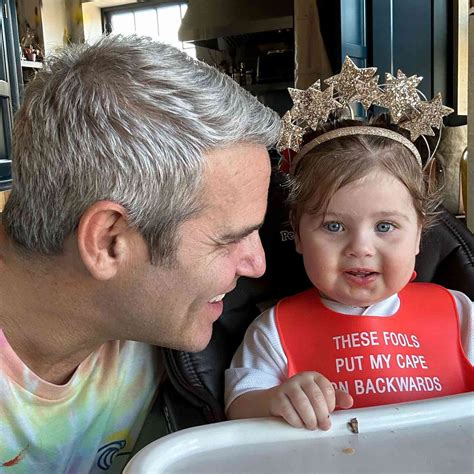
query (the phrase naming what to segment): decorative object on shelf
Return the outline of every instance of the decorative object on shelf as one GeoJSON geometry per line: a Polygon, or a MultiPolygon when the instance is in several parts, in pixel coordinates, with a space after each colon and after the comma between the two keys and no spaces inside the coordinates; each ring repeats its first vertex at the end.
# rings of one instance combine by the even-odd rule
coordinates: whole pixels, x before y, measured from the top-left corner
{"type": "Polygon", "coordinates": [[[25,60],[33,62],[38,61],[42,61],[44,56],[42,50],[36,37],[36,33],[31,28],[27,28],[25,36],[21,39],[20,43],[21,49],[22,54],[25,60]]]}
{"type": "MultiPolygon", "coordinates": [[[[379,76],[375,75],[378,68],[358,68],[350,58],[346,57],[340,73],[330,77],[324,81],[328,86],[323,92],[319,80],[305,90],[289,88],[294,105],[282,118],[282,128],[277,148],[284,153],[285,159],[291,161],[293,155],[299,152],[297,160],[305,153],[304,149],[300,151],[303,141],[303,137],[306,132],[315,131],[326,122],[341,113],[344,109],[352,113],[351,104],[359,102],[366,110],[373,105],[385,108],[389,112],[391,122],[410,132],[410,141],[400,134],[390,130],[367,126],[367,134],[387,136],[410,148],[421,165],[421,158],[416,148],[412,143],[420,137],[425,141],[429,154],[424,167],[430,165],[440,141],[441,132],[438,141],[432,152],[425,135],[434,136],[433,128],[441,128],[444,117],[454,110],[443,105],[440,93],[430,101],[416,88],[423,78],[415,75],[407,77],[400,69],[395,77],[387,72],[384,84],[378,84],[379,76]]],[[[324,139],[317,137],[311,144],[321,143],[337,136],[351,135],[351,131],[349,127],[326,133],[324,139]]],[[[296,166],[294,162],[288,164],[292,168],[296,166]]],[[[358,126],[358,135],[363,132],[358,126]]]]}
{"type": "Polygon", "coordinates": [[[240,70],[236,68],[233,68],[232,71],[232,79],[238,83],[240,84],[241,80],[241,77],[240,70]]]}

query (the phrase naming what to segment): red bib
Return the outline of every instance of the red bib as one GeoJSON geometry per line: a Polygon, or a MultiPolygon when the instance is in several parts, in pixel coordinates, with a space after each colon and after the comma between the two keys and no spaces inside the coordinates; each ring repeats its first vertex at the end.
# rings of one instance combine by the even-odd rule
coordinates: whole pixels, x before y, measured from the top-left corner
{"type": "Polygon", "coordinates": [[[437,285],[426,283],[410,283],[399,293],[400,308],[394,315],[387,317],[346,315],[334,312],[323,305],[316,290],[312,289],[280,301],[277,306],[275,318],[282,346],[288,360],[288,378],[302,371],[316,371],[322,374],[338,387],[349,392],[354,397],[354,408],[417,400],[466,392],[474,390],[474,369],[464,353],[460,340],[459,319],[454,299],[449,291],[437,285]]]}

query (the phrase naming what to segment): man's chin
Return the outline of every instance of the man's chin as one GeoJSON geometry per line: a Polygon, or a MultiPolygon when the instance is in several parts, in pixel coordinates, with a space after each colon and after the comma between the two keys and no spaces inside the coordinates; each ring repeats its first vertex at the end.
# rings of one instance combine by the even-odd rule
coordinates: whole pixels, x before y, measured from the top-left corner
{"type": "Polygon", "coordinates": [[[191,352],[200,352],[204,350],[208,346],[211,339],[212,333],[212,327],[211,330],[208,334],[204,334],[200,337],[195,336],[190,340],[186,341],[180,340],[173,349],[182,351],[191,352]]]}

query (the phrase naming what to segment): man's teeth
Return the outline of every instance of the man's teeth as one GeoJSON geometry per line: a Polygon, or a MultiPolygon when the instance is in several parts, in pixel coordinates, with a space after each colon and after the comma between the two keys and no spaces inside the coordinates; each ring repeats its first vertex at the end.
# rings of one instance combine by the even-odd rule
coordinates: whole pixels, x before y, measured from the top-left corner
{"type": "Polygon", "coordinates": [[[210,303],[216,303],[220,301],[224,298],[225,294],[226,293],[219,295],[213,298],[208,302],[210,303]]]}

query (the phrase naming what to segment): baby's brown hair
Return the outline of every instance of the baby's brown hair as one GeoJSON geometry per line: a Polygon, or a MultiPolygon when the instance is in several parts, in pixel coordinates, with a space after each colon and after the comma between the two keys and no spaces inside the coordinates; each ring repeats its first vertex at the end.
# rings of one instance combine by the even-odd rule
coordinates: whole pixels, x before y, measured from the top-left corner
{"type": "MultiPolygon", "coordinates": [[[[307,212],[317,214],[324,213],[332,196],[344,186],[363,177],[376,170],[383,171],[395,177],[405,186],[410,194],[422,228],[426,229],[432,225],[436,215],[435,210],[440,202],[439,193],[431,184],[414,155],[405,145],[387,137],[355,134],[336,138],[317,145],[303,156],[296,166],[290,179],[290,190],[288,201],[292,226],[298,233],[301,214],[307,212]]],[[[367,126],[367,123],[351,120],[343,119],[326,126],[321,130],[309,137],[309,141],[333,129],[347,127],[367,126]]],[[[394,130],[393,126],[387,124],[384,119],[378,119],[368,125],[394,130]]],[[[394,129],[404,137],[404,132],[394,129]]]]}

